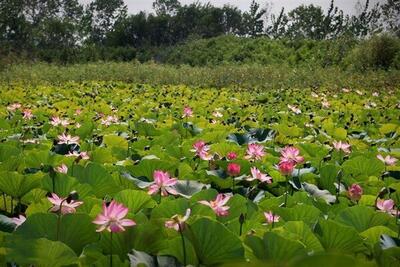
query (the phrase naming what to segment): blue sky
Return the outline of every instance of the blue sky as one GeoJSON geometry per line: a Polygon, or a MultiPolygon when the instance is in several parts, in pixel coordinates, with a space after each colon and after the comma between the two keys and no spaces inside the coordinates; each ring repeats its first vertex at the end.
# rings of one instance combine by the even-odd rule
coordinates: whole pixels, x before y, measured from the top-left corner
{"type": "MultiPolygon", "coordinates": [[[[288,11],[302,4],[312,4],[322,6],[326,10],[330,4],[330,0],[257,0],[263,6],[267,3],[272,3],[272,12],[277,13],[280,11],[281,7],[285,7],[286,11],[288,11]]],[[[136,13],[143,10],[148,12],[152,12],[152,0],[124,0],[128,7],[130,13],[136,13]]],[[[199,2],[205,3],[209,2],[216,6],[221,6],[228,3],[238,7],[242,10],[247,10],[252,0],[199,0],[199,2]]],[[[351,14],[355,13],[355,6],[358,0],[335,0],[335,4],[341,8],[346,14],[351,14]]],[[[183,4],[188,4],[194,2],[194,0],[179,0],[183,4]]],[[[371,3],[383,2],[383,0],[371,0],[371,3]]],[[[85,3],[91,2],[89,0],[80,0],[80,2],[85,3]]],[[[362,0],[363,3],[366,0],[362,0]]]]}

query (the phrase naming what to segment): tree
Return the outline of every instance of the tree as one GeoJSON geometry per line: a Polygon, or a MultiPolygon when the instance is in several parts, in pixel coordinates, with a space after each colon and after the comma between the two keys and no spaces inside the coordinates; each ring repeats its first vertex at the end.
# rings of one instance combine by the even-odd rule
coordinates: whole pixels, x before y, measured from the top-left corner
{"type": "Polygon", "coordinates": [[[127,14],[127,6],[125,5],[123,0],[96,0],[90,3],[86,10],[84,19],[85,23],[84,27],[88,36],[86,41],[90,43],[99,44],[105,44],[106,42],[107,35],[112,32],[117,22],[125,18],[127,14]]]}
{"type": "Polygon", "coordinates": [[[179,7],[181,7],[181,5],[179,1],[177,0],[155,0],[152,5],[154,10],[155,10],[156,15],[160,16],[164,15],[168,15],[172,16],[175,15],[179,7]]]}
{"type": "Polygon", "coordinates": [[[379,2],[374,6],[371,9],[369,5],[371,0],[366,0],[364,7],[363,8],[359,1],[356,6],[358,10],[358,14],[347,18],[348,22],[348,29],[349,33],[355,37],[364,37],[369,35],[373,33],[379,29],[378,24],[380,18],[381,12],[380,14],[379,2]]]}
{"type": "Polygon", "coordinates": [[[381,6],[382,14],[382,25],[383,29],[396,35],[400,38],[400,0],[386,0],[388,1],[381,6]]]}
{"type": "Polygon", "coordinates": [[[307,38],[320,40],[324,38],[324,21],[325,17],[323,11],[321,7],[312,5],[301,5],[288,13],[288,18],[289,22],[288,25],[287,34],[290,38],[299,39],[307,38]]]}
{"type": "Polygon", "coordinates": [[[252,0],[249,12],[245,12],[243,15],[244,33],[246,35],[248,35],[254,37],[261,35],[263,32],[264,25],[263,16],[265,15],[266,11],[265,9],[261,9],[259,4],[254,0],[252,0]]]}

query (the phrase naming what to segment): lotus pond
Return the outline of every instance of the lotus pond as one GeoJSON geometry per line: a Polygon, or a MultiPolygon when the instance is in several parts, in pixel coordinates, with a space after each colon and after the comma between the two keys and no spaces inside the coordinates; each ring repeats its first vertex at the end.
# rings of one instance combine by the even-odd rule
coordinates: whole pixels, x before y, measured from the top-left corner
{"type": "Polygon", "coordinates": [[[190,88],[183,86],[155,86],[110,82],[70,83],[57,86],[1,86],[0,91],[0,261],[2,266],[298,266],[400,266],[400,181],[400,138],[400,91],[386,91],[310,89],[271,91],[190,88]]]}

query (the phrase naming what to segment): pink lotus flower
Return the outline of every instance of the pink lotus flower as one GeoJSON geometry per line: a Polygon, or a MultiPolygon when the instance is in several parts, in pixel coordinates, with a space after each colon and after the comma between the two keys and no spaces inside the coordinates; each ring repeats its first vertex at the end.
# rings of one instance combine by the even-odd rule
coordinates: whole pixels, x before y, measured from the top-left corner
{"type": "Polygon", "coordinates": [[[281,152],[280,162],[288,161],[293,163],[296,164],[302,163],[304,161],[304,157],[303,157],[299,155],[300,153],[299,149],[298,149],[294,147],[285,147],[281,152]]]}
{"type": "Polygon", "coordinates": [[[348,197],[352,200],[355,201],[361,200],[360,199],[363,193],[363,191],[362,187],[357,184],[352,184],[349,188],[347,192],[348,197]]]}
{"type": "Polygon", "coordinates": [[[258,169],[255,167],[251,167],[251,175],[253,176],[250,176],[245,180],[250,181],[258,180],[263,183],[264,182],[268,183],[268,184],[272,183],[272,177],[268,176],[268,175],[263,173],[258,169]]]}
{"type": "Polygon", "coordinates": [[[21,108],[21,104],[17,103],[14,103],[12,104],[8,106],[7,105],[7,110],[11,111],[12,112],[16,111],[17,109],[21,108]]]}
{"type": "Polygon", "coordinates": [[[64,164],[61,165],[55,168],[55,171],[59,173],[67,174],[68,170],[68,167],[64,164]]]}
{"type": "Polygon", "coordinates": [[[394,215],[396,214],[396,210],[394,208],[395,204],[393,200],[391,199],[388,200],[380,199],[376,201],[378,202],[377,203],[376,206],[380,211],[388,213],[394,215]]]}
{"type": "Polygon", "coordinates": [[[58,139],[59,140],[58,144],[68,144],[66,145],[73,144],[79,144],[79,140],[80,140],[79,136],[75,136],[73,137],[70,135],[69,134],[67,135],[64,133],[60,135],[59,134],[58,139]]]}
{"type": "Polygon", "coordinates": [[[279,222],[280,218],[280,216],[276,215],[275,215],[270,211],[268,212],[264,212],[264,215],[267,222],[267,224],[271,224],[275,222],[279,222]]]}
{"type": "Polygon", "coordinates": [[[361,91],[359,90],[354,91],[359,95],[362,96],[364,93],[361,91]]]}
{"type": "Polygon", "coordinates": [[[293,113],[297,115],[302,113],[300,109],[298,107],[294,106],[288,104],[287,106],[293,113]]]}
{"type": "Polygon", "coordinates": [[[23,224],[26,220],[26,217],[22,215],[18,215],[20,216],[12,218],[10,219],[16,224],[16,228],[23,224]]]}
{"type": "Polygon", "coordinates": [[[227,159],[229,160],[233,160],[237,159],[237,154],[234,152],[229,152],[227,155],[227,159]]]}
{"type": "Polygon", "coordinates": [[[168,172],[164,172],[159,170],[155,170],[153,174],[154,181],[152,185],[150,185],[148,192],[148,194],[152,195],[157,193],[161,190],[161,196],[167,196],[168,194],[177,195],[176,189],[172,188],[177,182],[177,178],[170,178],[170,176],[168,172]]]}
{"type": "Polygon", "coordinates": [[[383,156],[379,154],[378,156],[377,154],[377,158],[382,161],[385,165],[392,166],[394,166],[398,160],[396,158],[392,157],[389,155],[388,155],[385,157],[383,157],[383,156]]]}
{"type": "Polygon", "coordinates": [[[248,144],[248,145],[245,158],[249,160],[259,160],[263,157],[265,156],[264,147],[261,145],[259,145],[254,143],[252,144],[248,144]]]}
{"type": "Polygon", "coordinates": [[[210,160],[212,159],[212,155],[209,154],[210,147],[204,142],[204,141],[200,140],[193,144],[193,148],[191,151],[196,153],[196,157],[197,156],[203,160],[210,160]]]}
{"type": "Polygon", "coordinates": [[[33,118],[32,110],[28,109],[24,109],[23,112],[23,117],[25,120],[29,120],[33,118]]]}
{"type": "Polygon", "coordinates": [[[234,177],[234,176],[238,176],[240,174],[241,168],[239,164],[235,163],[229,163],[227,167],[227,171],[228,175],[234,177]]]}
{"type": "Polygon", "coordinates": [[[110,115],[105,118],[102,118],[101,120],[101,124],[106,126],[110,126],[111,124],[119,122],[118,121],[118,117],[114,115],[112,116],[110,115]]]}
{"type": "Polygon", "coordinates": [[[378,92],[374,92],[373,91],[372,96],[377,97],[379,96],[379,93],[378,92]]]}
{"type": "Polygon", "coordinates": [[[64,156],[71,157],[78,157],[76,158],[80,157],[81,159],[88,160],[90,158],[88,154],[88,152],[84,151],[78,153],[77,151],[73,151],[73,153],[70,152],[66,155],[64,156]]]}
{"type": "Polygon", "coordinates": [[[326,100],[323,100],[321,103],[322,107],[325,108],[329,108],[330,107],[330,103],[326,100]]]}
{"type": "Polygon", "coordinates": [[[183,112],[183,118],[193,117],[193,111],[189,106],[185,106],[183,112]]]}
{"type": "Polygon", "coordinates": [[[95,231],[99,232],[103,231],[107,228],[107,231],[115,233],[125,231],[125,227],[137,225],[135,221],[128,219],[124,219],[128,212],[128,208],[127,208],[122,204],[118,203],[113,200],[108,206],[103,202],[103,209],[102,213],[97,216],[93,223],[99,225],[99,228],[95,231]]]}
{"type": "Polygon", "coordinates": [[[191,213],[191,209],[187,209],[185,214],[183,217],[177,214],[171,217],[171,219],[166,221],[165,223],[165,227],[169,228],[174,229],[177,231],[183,231],[183,230],[185,227],[185,223],[188,219],[191,213]]]}
{"type": "Polygon", "coordinates": [[[291,161],[283,161],[278,164],[278,169],[282,175],[288,175],[292,174],[293,171],[295,167],[295,163],[291,161]]]}
{"type": "Polygon", "coordinates": [[[76,109],[75,114],[76,115],[80,115],[82,112],[82,110],[80,109],[76,109]]]}
{"type": "Polygon", "coordinates": [[[214,117],[219,118],[223,117],[223,114],[218,111],[214,111],[212,114],[214,117]]]}
{"type": "Polygon", "coordinates": [[[339,142],[335,141],[333,141],[333,145],[336,150],[339,151],[341,150],[342,151],[347,154],[351,152],[350,149],[350,144],[340,141],[339,142]]]}
{"type": "Polygon", "coordinates": [[[60,125],[64,127],[66,127],[70,124],[69,123],[68,119],[60,119],[59,117],[55,116],[53,116],[50,122],[50,124],[54,126],[58,126],[60,125]]]}
{"type": "Polygon", "coordinates": [[[198,201],[198,203],[209,206],[210,207],[213,209],[217,216],[225,216],[229,215],[229,211],[228,211],[230,207],[229,206],[225,206],[231,197],[230,195],[222,194],[218,194],[215,200],[213,201],[208,201],[202,200],[204,201],[198,201]]]}
{"type": "Polygon", "coordinates": [[[67,198],[60,198],[57,194],[53,193],[52,192],[51,197],[48,197],[48,199],[53,205],[53,207],[49,210],[56,213],[60,212],[60,208],[61,210],[61,214],[65,214],[74,213],[76,212],[76,208],[82,204],[83,204],[83,202],[72,200],[68,203],[67,198]]]}
{"type": "Polygon", "coordinates": [[[349,93],[351,90],[347,88],[342,88],[342,91],[345,93],[349,93]]]}

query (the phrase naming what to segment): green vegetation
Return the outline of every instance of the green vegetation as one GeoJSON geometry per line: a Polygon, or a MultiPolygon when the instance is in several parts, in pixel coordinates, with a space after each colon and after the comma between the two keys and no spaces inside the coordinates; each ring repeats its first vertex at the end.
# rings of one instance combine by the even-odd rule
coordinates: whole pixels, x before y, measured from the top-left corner
{"type": "Polygon", "coordinates": [[[49,84],[62,84],[69,81],[83,82],[90,81],[120,81],[134,83],[142,83],[156,85],[186,85],[196,87],[228,87],[251,90],[262,89],[316,88],[323,88],[334,90],[344,87],[369,89],[374,90],[378,88],[382,90],[398,88],[400,83],[400,72],[396,70],[382,71],[384,70],[358,72],[332,67],[323,68],[319,67],[306,67],[296,68],[278,65],[263,66],[259,65],[221,65],[205,67],[192,67],[185,65],[178,66],[172,65],[163,65],[152,63],[141,64],[137,63],[119,63],[109,62],[105,63],[90,63],[64,66],[41,63],[12,65],[0,73],[0,82],[11,85],[16,84],[34,85],[49,84]]]}

